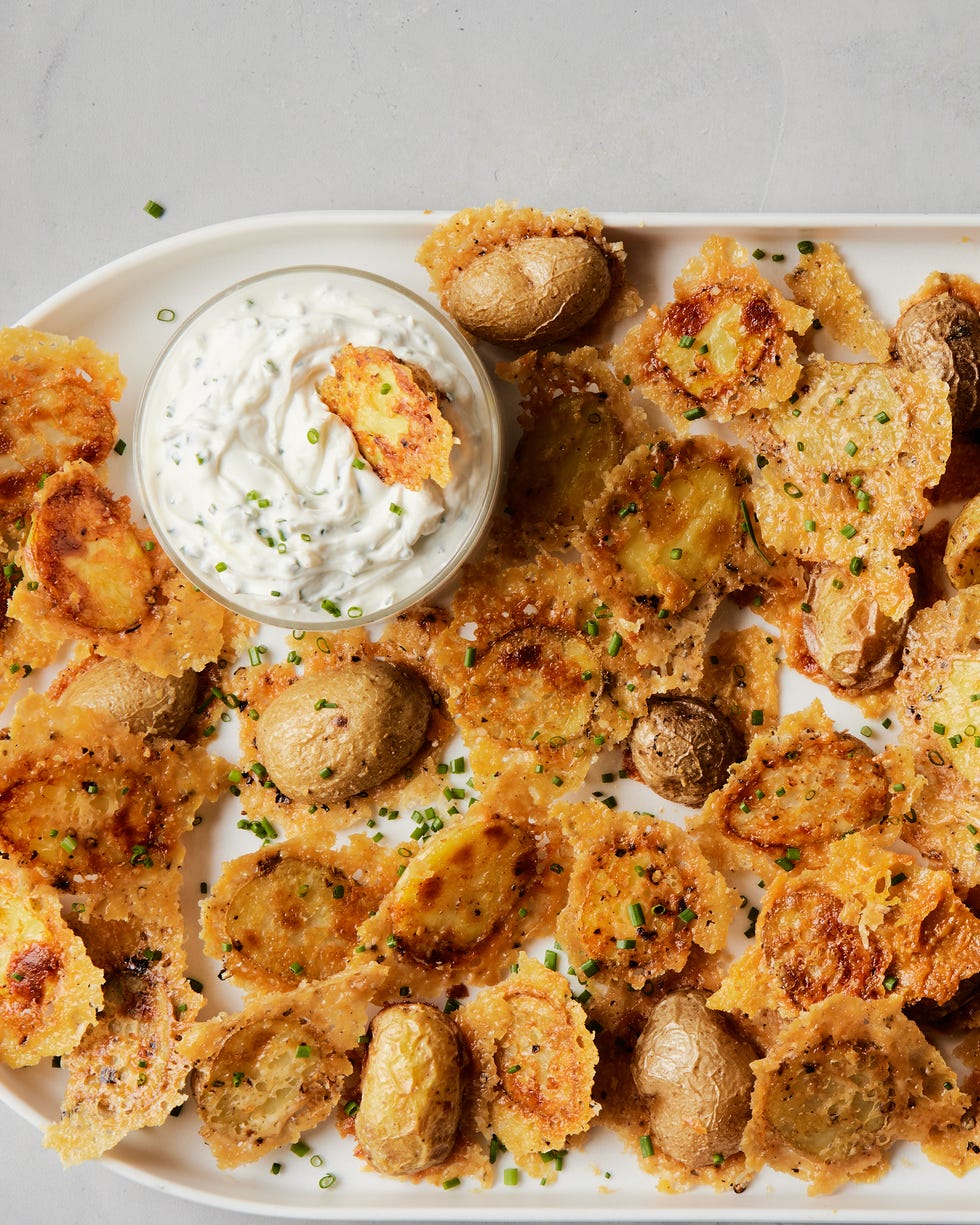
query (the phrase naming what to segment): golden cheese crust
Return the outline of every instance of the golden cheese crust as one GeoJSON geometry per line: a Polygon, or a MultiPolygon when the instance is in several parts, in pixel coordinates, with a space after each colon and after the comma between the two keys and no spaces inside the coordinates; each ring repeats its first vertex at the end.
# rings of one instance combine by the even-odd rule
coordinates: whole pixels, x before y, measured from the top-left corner
{"type": "Polygon", "coordinates": [[[567,979],[521,953],[507,978],[484,991],[456,1014],[474,1060],[477,1118],[486,1139],[495,1134],[519,1166],[535,1176],[553,1180],[553,1163],[542,1162],[540,1154],[566,1149],[569,1138],[586,1131],[598,1109],[590,1098],[597,1057],[595,1042],[586,1025],[585,1011],[572,997],[567,979]]]}
{"type": "Polygon", "coordinates": [[[68,1054],[76,1045],[102,1005],[103,972],[88,958],[83,944],[63,919],[57,893],[26,870],[8,860],[0,860],[0,1059],[11,1068],[37,1064],[43,1058],[68,1054]]]}
{"type": "Polygon", "coordinates": [[[121,397],[126,382],[114,356],[101,352],[89,338],[72,339],[23,327],[0,329],[0,402],[3,406],[3,421],[0,427],[0,504],[3,520],[14,520],[26,512],[40,482],[67,462],[79,460],[98,466],[108,457],[116,438],[116,423],[111,405],[121,397]]]}
{"type": "Polygon", "coordinates": [[[643,321],[628,334],[613,354],[617,371],[667,414],[678,429],[686,432],[690,422],[704,416],[720,422],[790,397],[801,373],[791,333],[804,334],[812,322],[812,312],[787,300],[758,272],[747,252],[733,239],[715,235],[706,240],[699,253],[690,260],[674,283],[675,300],[663,309],[652,305],[643,321]]]}
{"type": "Polygon", "coordinates": [[[796,302],[811,311],[833,338],[856,353],[867,352],[877,362],[888,362],[890,355],[891,344],[889,334],[883,323],[875,317],[862,292],[854,281],[846,264],[834,245],[828,242],[818,242],[808,251],[802,252],[798,265],[785,279],[796,302]]]}
{"type": "Polygon", "coordinates": [[[416,364],[402,361],[390,351],[375,347],[359,347],[347,343],[332,357],[333,373],[322,380],[316,389],[323,403],[350,428],[365,459],[385,484],[398,484],[413,490],[421,489],[428,478],[445,488],[450,479],[450,455],[454,442],[452,427],[442,414],[438,389],[428,372],[416,364]]]}
{"type": "Polygon", "coordinates": [[[752,1064],[757,1079],[752,1098],[752,1116],[742,1141],[749,1169],[757,1172],[765,1163],[809,1182],[811,1194],[829,1192],[849,1180],[874,1181],[887,1170],[889,1149],[900,1139],[927,1143],[945,1130],[958,1128],[971,1102],[956,1086],[956,1077],[940,1054],[902,1013],[900,999],[864,1001],[849,995],[831,995],[783,1029],[765,1058],[752,1064]]]}

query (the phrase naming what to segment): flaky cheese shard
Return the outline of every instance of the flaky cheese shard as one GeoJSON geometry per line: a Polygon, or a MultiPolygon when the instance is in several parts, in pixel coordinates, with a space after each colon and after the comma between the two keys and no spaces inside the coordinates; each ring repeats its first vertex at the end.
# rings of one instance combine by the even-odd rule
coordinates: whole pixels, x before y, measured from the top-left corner
{"type": "Polygon", "coordinates": [[[418,364],[401,360],[388,349],[344,345],[332,358],[333,374],[324,378],[316,388],[322,402],[350,428],[365,459],[384,483],[419,491],[427,478],[444,488],[451,478],[449,458],[454,442],[453,429],[440,410],[440,393],[430,374],[418,364]]]}
{"type": "Polygon", "coordinates": [[[54,889],[11,861],[0,858],[0,1061],[13,1068],[36,1064],[44,1058],[63,1055],[73,1049],[101,1007],[103,974],[87,956],[83,943],[62,918],[59,898],[54,889]]]}
{"type": "Polygon", "coordinates": [[[834,245],[828,242],[820,242],[802,251],[798,265],[785,279],[797,303],[810,310],[832,337],[855,352],[867,351],[876,362],[886,362],[890,355],[890,336],[883,323],[875,317],[862,292],[854,281],[846,264],[834,245]]]}

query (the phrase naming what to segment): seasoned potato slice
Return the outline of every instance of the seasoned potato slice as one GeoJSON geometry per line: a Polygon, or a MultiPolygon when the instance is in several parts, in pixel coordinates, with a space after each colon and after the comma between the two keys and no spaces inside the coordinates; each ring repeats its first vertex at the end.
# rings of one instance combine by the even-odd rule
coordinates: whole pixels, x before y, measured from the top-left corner
{"type": "Polygon", "coordinates": [[[180,1042],[180,1030],[174,1023],[174,1004],[165,974],[144,959],[109,973],[104,985],[104,1005],[97,1024],[89,1030],[75,1051],[62,1062],[70,1070],[60,1119],[45,1131],[44,1146],[55,1149],[66,1166],[93,1159],[114,1146],[132,1130],[163,1124],[173,1109],[187,1099],[183,1087],[190,1064],[180,1042]]]}
{"type": "Polygon", "coordinates": [[[514,530],[559,547],[567,543],[571,530],[584,526],[585,506],[601,493],[605,477],[642,438],[643,416],[631,402],[628,390],[593,348],[580,348],[568,355],[538,350],[497,369],[501,376],[517,383],[522,399],[520,421],[523,431],[510,471],[506,498],[514,530]]]}
{"type": "Polygon", "coordinates": [[[0,402],[3,406],[3,419],[0,428],[0,508],[4,520],[16,518],[27,510],[40,481],[69,461],[82,460],[94,465],[102,464],[110,452],[116,436],[116,422],[110,405],[119,399],[126,384],[114,357],[102,352],[87,338],[72,339],[21,327],[0,329],[0,402]]]}
{"type": "Polygon", "coordinates": [[[456,1014],[474,1058],[480,1101],[478,1116],[482,1132],[488,1139],[495,1134],[520,1166],[537,1176],[554,1177],[553,1167],[541,1161],[539,1154],[566,1148],[569,1137],[585,1132],[598,1109],[590,1098],[598,1054],[582,1008],[572,997],[567,979],[520,953],[514,971],[502,982],[485,990],[456,1014]]]}
{"type": "Polygon", "coordinates": [[[463,1054],[455,1022],[430,1004],[402,1002],[384,1007],[371,1021],[367,1057],[362,1074],[360,1106],[355,1117],[355,1132],[359,1144],[375,1169],[395,1177],[416,1174],[446,1160],[454,1146],[461,1115],[463,1054]]]}
{"type": "Polygon", "coordinates": [[[980,495],[969,500],[952,523],[943,559],[948,575],[954,587],[961,589],[980,583],[980,495]]]}
{"type": "Polygon", "coordinates": [[[558,935],[581,979],[599,982],[623,981],[638,989],[684,967],[695,944],[713,953],[724,947],[727,931],[739,900],[720,874],[712,869],[691,837],[667,821],[621,810],[611,811],[595,800],[583,804],[562,806],[559,810],[573,856],[568,903],[559,918],[558,935]]]}
{"type": "Polygon", "coordinates": [[[980,787],[980,641],[980,588],[965,588],[950,599],[918,612],[910,625],[903,667],[896,686],[903,708],[900,714],[907,736],[936,769],[952,766],[973,788],[980,787]]]}
{"type": "Polygon", "coordinates": [[[202,930],[206,954],[222,960],[230,979],[247,990],[284,991],[308,980],[324,979],[344,968],[359,926],[396,881],[399,857],[357,834],[345,848],[331,847],[329,838],[296,837],[226,863],[202,908],[202,930]]]}
{"type": "Polygon", "coordinates": [[[351,428],[362,454],[385,484],[399,484],[414,490],[420,490],[428,478],[445,488],[450,479],[449,457],[454,443],[452,428],[440,411],[438,390],[429,373],[416,364],[400,361],[390,350],[346,344],[332,358],[334,374],[323,379],[317,389],[320,399],[351,428]]]}
{"type": "Polygon", "coordinates": [[[77,462],[48,477],[34,501],[32,521],[24,551],[24,575],[43,586],[54,604],[66,615],[92,630],[125,631],[141,623],[153,598],[154,572],[143,541],[130,524],[127,500],[114,500],[87,463],[77,462]]]}
{"type": "Polygon", "coordinates": [[[277,1147],[295,1142],[303,1132],[329,1116],[353,1067],[346,1054],[365,1031],[369,998],[379,989],[385,975],[377,966],[339,974],[308,989],[257,998],[235,1016],[222,1015],[199,1025],[185,1047],[195,1066],[191,1085],[202,1119],[201,1133],[222,1170],[257,1161],[277,1147]]]}
{"type": "Polygon", "coordinates": [[[179,862],[178,842],[204,800],[216,796],[228,766],[201,749],[178,742],[157,742],[152,747],[103,712],[61,706],[37,694],[27,694],[16,707],[8,738],[0,742],[0,848],[18,862],[27,863],[45,880],[63,889],[73,887],[99,895],[125,886],[130,877],[179,862]]]}
{"type": "Polygon", "coordinates": [[[881,849],[859,833],[830,846],[825,866],[782,874],[767,888],[756,922],[757,941],[730,969],[720,990],[711,997],[710,1006],[753,1015],[764,1009],[774,1009],[789,1018],[837,992],[868,999],[898,996],[908,1005],[925,998],[941,1006],[954,996],[962,980],[980,972],[980,922],[955,895],[950,873],[918,867],[912,857],[881,849]]]}
{"type": "Polygon", "coordinates": [[[858,286],[854,282],[845,262],[832,243],[819,242],[803,253],[796,268],[785,279],[797,303],[811,311],[833,338],[855,352],[867,351],[876,362],[887,362],[890,355],[890,338],[887,329],[873,314],[858,286]]]}
{"type": "Polygon", "coordinates": [[[675,301],[662,310],[652,306],[643,322],[632,330],[614,352],[616,369],[670,416],[678,428],[686,429],[689,422],[706,415],[719,422],[787,398],[794,392],[800,369],[790,332],[801,334],[809,328],[813,313],[786,300],[757,270],[747,252],[732,239],[712,235],[674,283],[675,301]]]}
{"type": "Polygon", "coordinates": [[[774,862],[795,862],[833,840],[856,829],[874,830],[883,822],[900,819],[902,796],[891,792],[888,764],[855,737],[836,731],[818,701],[808,708],[785,717],[771,734],[754,738],[745,760],[732,768],[727,784],[708,798],[702,810],[687,822],[711,862],[723,867],[745,867],[771,875],[774,862]]]}
{"type": "Polygon", "coordinates": [[[63,1055],[72,1050],[93,1020],[102,1001],[103,974],[86,955],[83,943],[62,919],[59,899],[52,889],[12,862],[0,859],[0,1059],[11,1068],[35,1064],[46,1057],[63,1055]]]}
{"type": "Polygon", "coordinates": [[[833,995],[783,1028],[766,1057],[752,1064],[756,1076],[751,1119],[743,1138],[743,1149],[751,1169],[758,1170],[765,1164],[809,1181],[812,1194],[827,1192],[853,1178],[873,1181],[887,1169],[887,1153],[897,1140],[928,1141],[937,1130],[957,1127],[971,1103],[956,1086],[956,1076],[915,1025],[902,1014],[900,999],[864,1001],[848,995],[833,995]]]}

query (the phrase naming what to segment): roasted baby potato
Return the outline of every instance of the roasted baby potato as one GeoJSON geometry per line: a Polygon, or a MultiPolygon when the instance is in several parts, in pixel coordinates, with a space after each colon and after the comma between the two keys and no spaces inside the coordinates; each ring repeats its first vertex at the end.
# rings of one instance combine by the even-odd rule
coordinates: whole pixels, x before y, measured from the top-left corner
{"type": "Polygon", "coordinates": [[[708,702],[689,696],[652,698],[648,715],[635,723],[629,742],[633,764],[642,781],[658,794],[671,801],[693,807],[700,806],[709,794],[725,784],[729,767],[744,757],[746,746],[741,734],[724,714],[708,702]]]}
{"type": "Polygon", "coordinates": [[[328,674],[304,676],[277,697],[263,713],[255,740],[263,764],[279,791],[290,798],[321,804],[340,802],[389,778],[413,757],[424,741],[432,702],[426,686],[412,673],[381,660],[363,658],[334,669],[328,674]]]}
{"type": "Polygon", "coordinates": [[[447,309],[466,331],[485,340],[512,347],[553,344],[575,333],[594,317],[610,295],[611,277],[607,257],[592,240],[579,236],[527,237],[513,245],[494,248],[463,270],[451,283],[447,292],[447,309]]]}
{"type": "Polygon", "coordinates": [[[355,1132],[360,1145],[376,1170],[389,1175],[402,1176],[417,1173],[445,1160],[452,1150],[460,1117],[462,1088],[460,1043],[454,1022],[431,1004],[410,1002],[388,1005],[373,1018],[369,1032],[370,1042],[361,1080],[361,1103],[355,1119],[355,1132]]]}
{"type": "Polygon", "coordinates": [[[449,455],[454,444],[452,428],[441,412],[439,390],[429,373],[419,365],[401,360],[392,352],[378,347],[358,347],[347,343],[333,357],[334,374],[323,379],[316,389],[322,401],[349,426],[365,459],[385,484],[400,484],[411,490],[419,490],[428,478],[445,488],[450,479],[449,455]]]}
{"type": "Polygon", "coordinates": [[[742,1134],[749,1118],[753,1076],[750,1065],[757,1053],[746,1038],[737,1033],[725,1015],[708,1010],[703,993],[693,991],[668,994],[654,1007],[636,1044],[631,1068],[638,1091],[649,1100],[649,1118],[653,1142],[675,1159],[696,1169],[739,1152],[742,1134]]]}
{"type": "Polygon", "coordinates": [[[841,687],[858,693],[879,688],[897,672],[911,608],[898,620],[884,615],[870,587],[854,581],[844,568],[831,564],[819,564],[811,573],[804,607],[803,632],[807,650],[824,675],[841,687]]]}
{"type": "Polygon", "coordinates": [[[144,671],[131,662],[119,659],[106,658],[97,660],[77,673],[60,693],[58,700],[62,703],[100,710],[111,715],[138,735],[176,737],[193,710],[197,689],[197,674],[190,670],[173,677],[158,677],[144,671]]]}
{"type": "Polygon", "coordinates": [[[127,499],[114,499],[87,463],[80,461],[66,466],[47,479],[35,498],[32,522],[24,549],[24,570],[31,580],[40,583],[60,612],[87,628],[112,632],[127,631],[139,625],[149,609],[155,580],[147,549],[130,522],[127,499]]]}
{"type": "Polygon", "coordinates": [[[973,305],[947,291],[919,301],[904,312],[895,327],[895,344],[901,359],[910,370],[926,369],[947,383],[954,432],[960,433],[980,427],[980,392],[978,388],[980,356],[980,314],[973,305]]]}
{"type": "Polygon", "coordinates": [[[943,560],[952,585],[960,589],[980,583],[980,494],[965,504],[951,526],[943,560]]]}

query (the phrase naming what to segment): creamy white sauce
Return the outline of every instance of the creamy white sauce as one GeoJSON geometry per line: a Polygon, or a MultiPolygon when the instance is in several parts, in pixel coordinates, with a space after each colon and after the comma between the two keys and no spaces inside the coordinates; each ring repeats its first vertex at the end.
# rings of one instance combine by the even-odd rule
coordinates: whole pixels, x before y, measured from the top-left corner
{"type": "Polygon", "coordinates": [[[158,523],[173,550],[213,588],[220,589],[260,617],[319,620],[327,616],[359,617],[393,605],[417,588],[433,565],[432,547],[419,556],[418,543],[438,530],[449,511],[458,516],[470,491],[457,472],[458,446],[451,457],[453,479],[445,492],[429,480],[419,492],[383,483],[360,455],[352,432],[319,400],[315,385],[332,370],[331,358],[342,345],[377,346],[424,367],[448,398],[450,419],[454,406],[466,408],[474,393],[457,368],[441,354],[430,330],[411,316],[361,301],[349,288],[305,271],[246,286],[204,311],[164,358],[143,411],[150,417],[142,443],[142,473],[158,523]]]}

